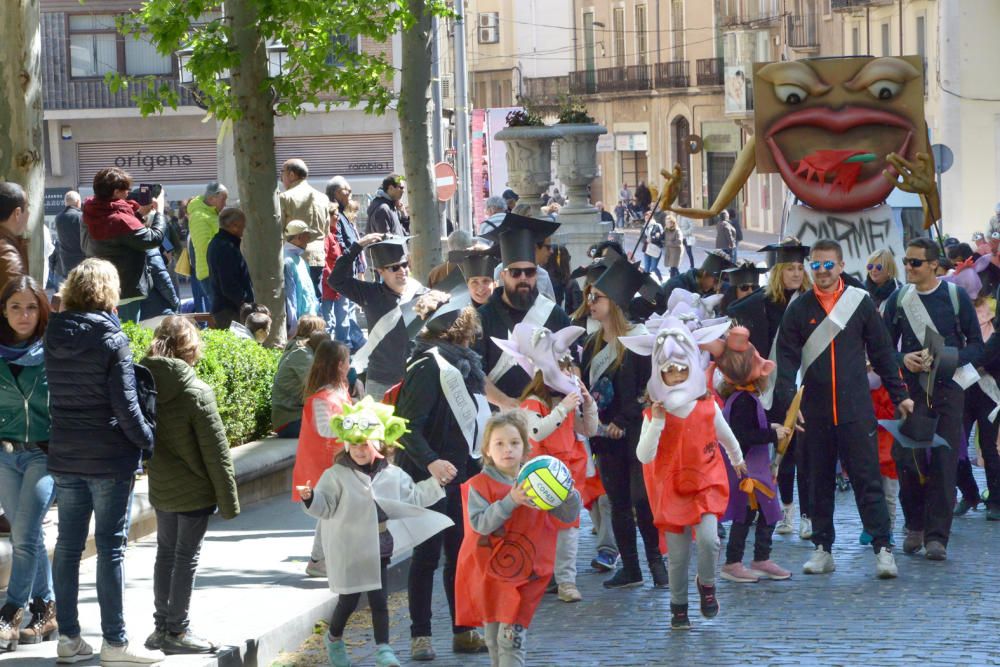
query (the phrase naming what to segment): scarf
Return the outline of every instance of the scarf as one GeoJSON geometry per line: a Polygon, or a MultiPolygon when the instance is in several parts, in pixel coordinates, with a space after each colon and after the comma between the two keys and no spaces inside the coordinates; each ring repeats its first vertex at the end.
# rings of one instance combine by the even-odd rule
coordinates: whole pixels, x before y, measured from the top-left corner
{"type": "Polygon", "coordinates": [[[0,359],[8,363],[14,363],[21,366],[36,366],[44,363],[44,353],[41,339],[37,339],[30,342],[24,343],[20,345],[8,346],[0,344],[0,359]]]}
{"type": "Polygon", "coordinates": [[[445,360],[461,372],[467,388],[471,394],[485,394],[485,373],[482,367],[482,361],[480,355],[470,348],[458,345],[442,340],[433,340],[417,339],[414,355],[423,353],[436,347],[445,360]]]}

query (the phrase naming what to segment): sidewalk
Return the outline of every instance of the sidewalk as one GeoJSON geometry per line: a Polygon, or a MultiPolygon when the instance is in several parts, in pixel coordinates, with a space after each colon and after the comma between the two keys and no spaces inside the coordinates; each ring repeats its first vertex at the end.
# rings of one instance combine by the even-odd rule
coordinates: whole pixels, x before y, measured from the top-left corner
{"type": "MultiPolygon", "coordinates": [[[[738,247],[738,260],[751,260],[755,262],[766,262],[765,253],[756,252],[760,247],[780,241],[779,235],[770,233],[748,230],[743,231],[743,240],[738,247]]],[[[707,253],[715,248],[715,237],[716,231],[714,226],[703,226],[696,224],[694,230],[695,244],[694,248],[695,266],[699,266],[707,253]]],[[[639,234],[639,228],[625,229],[625,252],[631,252],[636,246],[639,234]]],[[[682,253],[679,269],[684,271],[690,268],[686,253],[682,253]]],[[[636,250],[637,256],[641,254],[641,248],[636,250]]],[[[666,275],[661,266],[661,271],[666,275]]]]}

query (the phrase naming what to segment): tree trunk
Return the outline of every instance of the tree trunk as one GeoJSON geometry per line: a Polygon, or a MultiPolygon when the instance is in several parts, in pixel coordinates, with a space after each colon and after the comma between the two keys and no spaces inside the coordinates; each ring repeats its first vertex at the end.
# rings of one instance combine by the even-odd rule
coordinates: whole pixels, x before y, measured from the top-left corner
{"type": "Polygon", "coordinates": [[[276,165],[274,149],[274,117],[271,93],[263,87],[268,74],[267,46],[258,29],[258,3],[254,0],[229,0],[225,6],[232,28],[233,44],[239,55],[240,65],[232,70],[232,94],[236,101],[235,107],[241,111],[241,117],[233,121],[233,131],[237,179],[241,198],[240,205],[247,218],[243,244],[257,301],[270,309],[272,321],[270,344],[283,344],[285,340],[285,322],[283,272],[283,239],[276,193],[276,165]]]}
{"type": "Polygon", "coordinates": [[[424,0],[407,0],[407,5],[415,20],[415,25],[402,33],[402,62],[406,64],[402,69],[398,108],[405,174],[411,215],[411,233],[417,236],[410,244],[414,275],[423,281],[431,269],[441,261],[440,216],[437,201],[431,161],[429,125],[432,17],[424,0]]]}
{"type": "Polygon", "coordinates": [[[46,259],[44,251],[44,204],[43,119],[40,44],[40,17],[38,0],[3,0],[0,4],[0,24],[3,28],[0,43],[0,149],[0,181],[16,182],[26,190],[30,216],[27,233],[29,240],[29,262],[31,275],[41,283],[46,259]]]}

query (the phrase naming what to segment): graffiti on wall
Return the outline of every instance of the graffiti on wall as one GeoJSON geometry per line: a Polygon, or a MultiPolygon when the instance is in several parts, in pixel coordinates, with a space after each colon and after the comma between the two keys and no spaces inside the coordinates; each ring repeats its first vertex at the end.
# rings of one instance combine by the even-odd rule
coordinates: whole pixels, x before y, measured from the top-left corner
{"type": "Polygon", "coordinates": [[[865,276],[868,257],[874,252],[887,248],[891,249],[897,258],[897,264],[905,252],[901,225],[895,218],[891,207],[884,204],[872,209],[847,213],[828,213],[797,205],[791,207],[786,224],[786,233],[795,236],[805,245],[810,245],[818,239],[831,239],[839,242],[844,251],[845,271],[862,280],[865,276]]]}

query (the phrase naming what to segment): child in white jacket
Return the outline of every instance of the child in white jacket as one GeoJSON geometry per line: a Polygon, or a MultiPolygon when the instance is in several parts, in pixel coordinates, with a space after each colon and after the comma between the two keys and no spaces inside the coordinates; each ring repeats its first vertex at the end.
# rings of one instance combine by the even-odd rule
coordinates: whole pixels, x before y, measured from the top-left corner
{"type": "Polygon", "coordinates": [[[351,663],[342,637],[345,626],[357,606],[362,592],[367,593],[376,643],[376,666],[383,667],[400,665],[389,644],[389,621],[387,604],[386,571],[391,557],[407,550],[454,523],[442,514],[424,509],[444,497],[444,491],[434,477],[415,485],[409,475],[382,457],[382,450],[395,445],[397,439],[406,432],[406,420],[393,416],[393,408],[367,397],[354,406],[345,406],[343,414],[332,417],[331,429],[346,446],[333,465],[323,473],[315,488],[308,484],[296,487],[308,513],[322,521],[322,536],[330,589],[340,595],[324,642],[332,667],[348,667],[351,663]]]}

